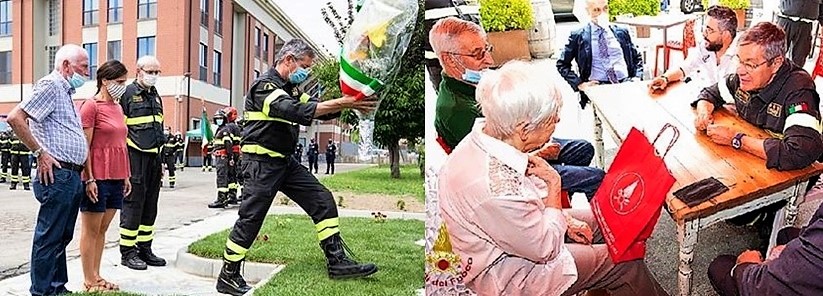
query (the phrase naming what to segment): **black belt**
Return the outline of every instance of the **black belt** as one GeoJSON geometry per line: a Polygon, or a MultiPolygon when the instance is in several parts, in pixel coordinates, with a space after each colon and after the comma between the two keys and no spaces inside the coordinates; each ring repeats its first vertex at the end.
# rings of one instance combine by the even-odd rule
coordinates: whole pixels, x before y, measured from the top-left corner
{"type": "Polygon", "coordinates": [[[67,169],[78,172],[82,172],[84,168],[84,166],[71,163],[67,162],[59,161],[58,162],[62,169],[67,169]]]}

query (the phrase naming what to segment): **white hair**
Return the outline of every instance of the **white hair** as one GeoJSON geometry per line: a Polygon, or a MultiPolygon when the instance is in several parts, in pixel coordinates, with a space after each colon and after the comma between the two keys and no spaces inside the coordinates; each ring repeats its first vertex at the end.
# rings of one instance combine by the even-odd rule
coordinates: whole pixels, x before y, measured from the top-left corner
{"type": "Polygon", "coordinates": [[[155,56],[148,55],[140,57],[137,61],[137,69],[141,69],[147,66],[158,66],[159,68],[160,64],[158,60],[157,60],[155,56]]]}
{"type": "Polygon", "coordinates": [[[62,65],[64,61],[75,62],[79,59],[83,57],[88,58],[88,54],[85,49],[75,44],[67,44],[63,46],[56,52],[54,62],[54,69],[60,70],[64,67],[62,65]]]}
{"type": "Polygon", "coordinates": [[[512,136],[517,126],[522,123],[528,123],[527,132],[539,126],[556,120],[562,105],[562,98],[559,84],[559,74],[554,73],[554,67],[543,67],[534,63],[519,61],[505,63],[499,70],[487,72],[480,81],[476,89],[476,99],[486,120],[485,126],[494,134],[504,137],[512,136]]]}
{"type": "Polygon", "coordinates": [[[429,32],[429,41],[433,50],[437,54],[444,52],[455,52],[460,50],[460,44],[466,41],[460,39],[463,33],[473,33],[479,35],[482,39],[486,39],[486,32],[477,24],[454,17],[447,17],[436,22],[429,32]]]}

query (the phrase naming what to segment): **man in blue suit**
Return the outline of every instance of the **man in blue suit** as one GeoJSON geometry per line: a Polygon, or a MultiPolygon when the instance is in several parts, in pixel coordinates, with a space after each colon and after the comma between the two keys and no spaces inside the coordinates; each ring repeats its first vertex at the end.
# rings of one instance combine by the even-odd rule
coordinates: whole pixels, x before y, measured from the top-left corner
{"type": "MultiPolygon", "coordinates": [[[[643,75],[643,60],[633,43],[627,29],[609,24],[608,4],[606,0],[587,0],[587,11],[592,20],[581,28],[572,32],[561,56],[556,65],[560,73],[576,92],[595,84],[608,84],[639,80],[643,75]],[[580,73],[575,73],[572,69],[572,61],[576,61],[580,73]]],[[[585,107],[589,100],[585,94],[581,93],[581,108],[585,107]]]]}

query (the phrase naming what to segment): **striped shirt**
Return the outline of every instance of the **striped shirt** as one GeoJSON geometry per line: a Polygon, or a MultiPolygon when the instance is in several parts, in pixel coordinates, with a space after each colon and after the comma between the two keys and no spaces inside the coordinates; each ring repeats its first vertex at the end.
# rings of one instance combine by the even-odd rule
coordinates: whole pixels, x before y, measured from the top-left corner
{"type": "Polygon", "coordinates": [[[33,136],[44,149],[57,160],[79,165],[84,164],[88,153],[88,148],[79,117],[71,97],[75,92],[64,77],[55,71],[41,79],[34,86],[32,95],[20,103],[20,108],[28,114],[31,120],[29,122],[33,136]]]}

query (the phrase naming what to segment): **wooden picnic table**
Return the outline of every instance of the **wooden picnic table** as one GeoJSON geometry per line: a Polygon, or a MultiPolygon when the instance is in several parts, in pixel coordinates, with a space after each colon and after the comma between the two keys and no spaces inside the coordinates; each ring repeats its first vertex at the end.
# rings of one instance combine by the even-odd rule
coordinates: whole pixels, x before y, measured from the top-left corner
{"type": "MultiPolygon", "coordinates": [[[[785,209],[785,225],[793,225],[796,219],[798,202],[802,200],[809,178],[823,173],[823,164],[815,163],[808,168],[790,171],[781,171],[766,168],[765,160],[741,150],[713,143],[704,132],[698,132],[694,125],[695,114],[689,104],[696,99],[699,89],[694,85],[680,83],[670,84],[666,92],[662,94],[650,94],[646,82],[632,82],[619,84],[593,86],[584,91],[592,101],[595,117],[595,146],[598,156],[597,161],[600,167],[604,167],[602,131],[602,123],[606,125],[616,142],[622,143],[631,128],[635,127],[651,138],[668,122],[680,130],[680,137],[664,160],[676,181],[666,199],[666,207],[677,226],[679,247],[679,271],[678,282],[680,295],[690,295],[692,271],[691,266],[699,231],[715,223],[747,213],[784,200],[789,201],[785,209]],[[728,191],[691,208],[672,195],[674,191],[708,177],[714,177],[731,188],[728,191]],[[784,191],[793,187],[792,192],[784,191]]],[[[771,137],[765,131],[750,124],[724,108],[714,112],[714,123],[730,124],[752,137],[764,138],[771,137]]],[[[657,145],[659,151],[669,143],[666,139],[657,145]]]]}
{"type": "MultiPolygon", "coordinates": [[[[688,15],[667,15],[649,16],[645,15],[626,18],[621,18],[614,21],[614,23],[628,25],[640,28],[646,27],[650,28],[661,29],[663,33],[663,46],[668,45],[668,29],[678,25],[683,24],[693,17],[688,15]]],[[[670,51],[664,49],[664,62],[669,60],[670,51]]],[[[664,63],[663,68],[663,72],[667,71],[668,65],[664,63]]]]}

